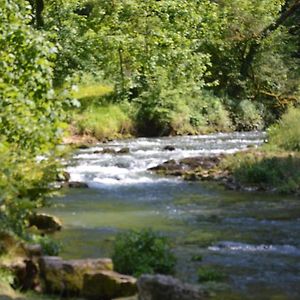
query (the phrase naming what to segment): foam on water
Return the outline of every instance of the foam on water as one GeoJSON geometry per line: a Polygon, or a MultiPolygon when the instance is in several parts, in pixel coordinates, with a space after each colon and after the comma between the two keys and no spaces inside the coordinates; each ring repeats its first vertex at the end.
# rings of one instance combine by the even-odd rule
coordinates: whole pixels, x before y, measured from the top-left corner
{"type": "Polygon", "coordinates": [[[91,187],[97,188],[112,187],[129,185],[150,184],[159,183],[165,180],[172,181],[179,181],[175,178],[163,179],[155,175],[150,175],[147,169],[158,165],[168,160],[173,159],[178,160],[186,157],[216,155],[223,153],[227,154],[246,149],[250,145],[258,145],[262,143],[264,138],[264,134],[256,132],[250,132],[246,133],[221,133],[209,135],[197,136],[172,137],[158,138],[142,138],[129,140],[115,141],[104,144],[100,144],[95,147],[81,150],[74,155],[73,162],[68,169],[71,176],[71,181],[84,181],[91,187]],[[94,153],[107,149],[111,149],[118,151],[124,147],[128,147],[131,151],[127,154],[105,153],[94,153]],[[163,148],[168,145],[172,145],[175,149],[174,151],[167,151],[163,148]]]}
{"type": "Polygon", "coordinates": [[[215,245],[208,248],[210,251],[221,252],[253,252],[257,253],[262,252],[267,252],[279,254],[298,256],[300,256],[300,249],[294,246],[290,245],[277,245],[267,244],[255,245],[237,242],[227,241],[222,241],[224,242],[220,242],[215,245]]]}

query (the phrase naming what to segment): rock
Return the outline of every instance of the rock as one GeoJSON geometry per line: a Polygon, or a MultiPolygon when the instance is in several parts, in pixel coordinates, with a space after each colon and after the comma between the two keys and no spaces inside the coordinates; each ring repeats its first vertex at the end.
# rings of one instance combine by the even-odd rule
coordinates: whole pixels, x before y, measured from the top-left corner
{"type": "Polygon", "coordinates": [[[111,271],[99,271],[101,272],[90,273],[84,274],[84,283],[83,288],[82,295],[88,299],[95,300],[101,299],[105,300],[109,300],[115,298],[134,296],[137,292],[136,279],[133,277],[124,275],[111,271]]]}
{"type": "Polygon", "coordinates": [[[178,161],[172,160],[167,161],[162,164],[155,167],[148,169],[156,172],[167,175],[180,176],[184,176],[188,180],[200,180],[198,179],[208,180],[212,178],[216,169],[225,155],[219,155],[221,156],[202,157],[204,156],[184,158],[178,161]],[[208,176],[207,173],[211,172],[212,174],[208,176]]]}
{"type": "Polygon", "coordinates": [[[18,257],[26,257],[26,253],[25,244],[21,241],[14,235],[12,233],[4,231],[0,231],[0,255],[4,255],[7,254],[18,257]]]}
{"type": "Polygon", "coordinates": [[[85,149],[88,149],[92,146],[88,144],[80,144],[78,145],[77,146],[78,149],[83,149],[81,150],[85,149]]]}
{"type": "Polygon", "coordinates": [[[164,163],[159,165],[155,167],[150,168],[147,170],[162,172],[164,172],[168,174],[171,172],[175,172],[183,171],[183,166],[179,164],[179,163],[174,160],[170,160],[165,162],[164,163]]]}
{"type": "Polygon", "coordinates": [[[21,290],[22,291],[32,290],[36,288],[39,284],[39,281],[37,276],[38,274],[38,268],[36,264],[33,260],[28,259],[24,259],[22,263],[15,264],[13,267],[13,271],[15,278],[14,286],[21,290]]]}
{"type": "Polygon", "coordinates": [[[175,147],[171,145],[168,145],[164,147],[163,150],[168,151],[174,151],[177,149],[175,147]]]}
{"type": "Polygon", "coordinates": [[[46,214],[38,213],[33,213],[29,218],[29,225],[30,227],[34,226],[38,229],[48,233],[57,231],[61,230],[62,226],[62,223],[57,217],[46,214]]]}
{"type": "Polygon", "coordinates": [[[142,275],[139,279],[137,283],[139,294],[139,300],[201,300],[208,299],[208,295],[202,291],[199,287],[188,284],[183,283],[177,279],[170,276],[158,275],[142,275]]]}
{"type": "Polygon", "coordinates": [[[61,171],[63,172],[59,172],[57,175],[56,181],[57,180],[59,182],[69,182],[70,178],[70,173],[69,173],[65,171],[61,171]]]}
{"type": "Polygon", "coordinates": [[[218,165],[220,163],[224,156],[222,155],[218,155],[220,156],[201,157],[203,156],[186,158],[180,160],[180,164],[186,165],[188,168],[192,170],[197,168],[201,168],[207,170],[211,169],[218,165]]]}
{"type": "Polygon", "coordinates": [[[101,153],[106,154],[116,154],[117,152],[115,149],[111,148],[104,148],[101,153]]]}
{"type": "Polygon", "coordinates": [[[109,271],[113,269],[113,265],[111,259],[93,259],[71,260],[64,260],[59,257],[55,257],[45,256],[39,259],[40,272],[40,276],[42,280],[43,284],[43,290],[48,293],[52,293],[57,294],[68,296],[76,295],[80,295],[82,291],[83,287],[84,279],[84,275],[88,273],[93,273],[103,271],[109,271]]]}
{"type": "Polygon", "coordinates": [[[88,188],[88,184],[83,182],[71,181],[73,182],[68,182],[67,185],[67,187],[72,188],[88,188]]]}
{"type": "Polygon", "coordinates": [[[25,246],[26,252],[29,258],[30,257],[38,257],[42,255],[43,251],[42,246],[39,244],[26,244],[25,246]]]}
{"type": "Polygon", "coordinates": [[[123,147],[125,148],[122,148],[118,151],[116,152],[119,154],[126,154],[130,153],[130,149],[127,147],[123,147]]]}

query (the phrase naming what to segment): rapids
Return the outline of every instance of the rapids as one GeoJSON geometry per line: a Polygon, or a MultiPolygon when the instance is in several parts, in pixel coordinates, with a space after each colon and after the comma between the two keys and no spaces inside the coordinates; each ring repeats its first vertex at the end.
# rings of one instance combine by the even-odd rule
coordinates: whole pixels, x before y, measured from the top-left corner
{"type": "Polygon", "coordinates": [[[55,199],[55,206],[46,210],[61,218],[66,228],[54,237],[64,244],[62,255],[67,258],[99,257],[111,255],[113,242],[116,234],[124,230],[151,227],[169,237],[172,241],[178,261],[176,275],[183,280],[194,283],[197,281],[197,270],[200,266],[209,265],[226,274],[224,282],[216,284],[207,283],[216,290],[215,299],[300,299],[300,202],[298,198],[264,193],[247,193],[228,191],[212,183],[187,182],[175,177],[162,177],[146,170],[167,160],[202,155],[216,155],[222,153],[232,153],[262,144],[265,138],[265,134],[258,132],[236,133],[159,138],[142,138],[110,142],[87,149],[77,151],[68,165],[72,181],[83,181],[89,185],[90,189],[75,189],[67,191],[65,196],[55,199]],[[131,150],[126,154],[99,154],[102,149],[113,149],[117,151],[127,146],[131,150]],[[175,147],[174,151],[163,150],[168,145],[175,147]],[[203,256],[202,261],[193,261],[194,256],[203,256]]]}

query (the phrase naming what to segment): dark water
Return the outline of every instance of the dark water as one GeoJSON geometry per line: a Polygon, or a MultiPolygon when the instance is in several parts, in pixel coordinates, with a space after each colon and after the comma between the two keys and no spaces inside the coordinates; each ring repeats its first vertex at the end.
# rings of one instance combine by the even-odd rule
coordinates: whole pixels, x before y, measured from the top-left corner
{"type": "Polygon", "coordinates": [[[260,145],[265,135],[256,132],[248,133],[220,134],[205,136],[162,138],[148,139],[144,138],[124,141],[116,141],[76,153],[69,167],[72,180],[88,182],[90,189],[70,190],[64,197],[55,199],[56,207],[49,210],[59,216],[65,224],[65,229],[55,236],[64,243],[63,257],[76,258],[110,256],[115,235],[123,230],[150,227],[163,233],[171,238],[178,260],[176,275],[183,280],[194,283],[197,281],[197,269],[204,265],[208,265],[225,274],[224,282],[206,284],[216,291],[215,299],[300,299],[300,203],[298,198],[270,194],[246,193],[227,191],[217,185],[198,182],[185,182],[177,178],[161,177],[145,170],[167,160],[192,156],[234,152],[246,148],[250,145],[260,145]],[[106,148],[113,148],[117,150],[123,147],[130,147],[130,153],[124,155],[96,154],[92,152],[106,148]],[[165,145],[172,145],[177,149],[171,152],[162,150],[165,145]],[[192,261],[195,255],[202,256],[203,260],[198,262],[192,261]]]}

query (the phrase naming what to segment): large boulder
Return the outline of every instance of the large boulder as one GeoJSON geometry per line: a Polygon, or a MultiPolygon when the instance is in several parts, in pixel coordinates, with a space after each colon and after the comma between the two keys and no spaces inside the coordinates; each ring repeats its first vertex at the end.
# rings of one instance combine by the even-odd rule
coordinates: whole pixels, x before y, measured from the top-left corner
{"type": "Polygon", "coordinates": [[[99,271],[101,272],[90,273],[84,274],[84,282],[82,294],[85,298],[93,300],[108,300],[116,298],[134,296],[137,292],[136,279],[130,276],[122,275],[118,273],[111,271],[99,271]]]}
{"type": "Polygon", "coordinates": [[[29,218],[29,225],[30,227],[34,226],[38,229],[42,231],[50,233],[53,232],[61,230],[62,226],[62,223],[57,217],[46,214],[40,213],[33,213],[29,218]]]}
{"type": "Polygon", "coordinates": [[[48,293],[58,294],[67,296],[76,295],[80,295],[83,288],[84,279],[84,275],[88,273],[93,273],[103,271],[109,271],[113,269],[112,259],[93,259],[71,260],[64,260],[59,257],[55,257],[45,256],[40,258],[39,262],[40,270],[40,275],[42,282],[43,286],[43,290],[48,293]]]}
{"type": "Polygon", "coordinates": [[[183,283],[177,279],[170,276],[158,275],[142,275],[139,279],[137,283],[139,295],[139,300],[201,300],[208,299],[208,295],[202,291],[199,287],[188,284],[183,283]]]}

